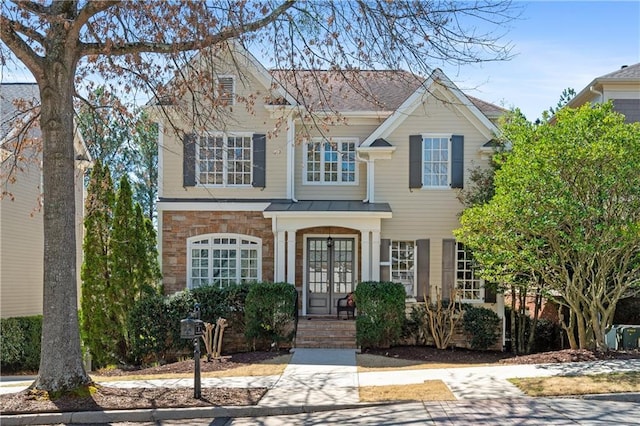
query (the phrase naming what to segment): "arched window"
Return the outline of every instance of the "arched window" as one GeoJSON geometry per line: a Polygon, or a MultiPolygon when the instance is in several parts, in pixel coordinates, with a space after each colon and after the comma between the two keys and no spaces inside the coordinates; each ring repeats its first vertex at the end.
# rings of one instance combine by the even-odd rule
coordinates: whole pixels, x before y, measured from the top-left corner
{"type": "Polygon", "coordinates": [[[237,234],[208,234],[188,238],[187,243],[188,262],[187,275],[187,286],[191,289],[206,285],[212,285],[224,287],[230,284],[261,281],[261,274],[262,268],[261,264],[262,242],[260,238],[237,234]]]}

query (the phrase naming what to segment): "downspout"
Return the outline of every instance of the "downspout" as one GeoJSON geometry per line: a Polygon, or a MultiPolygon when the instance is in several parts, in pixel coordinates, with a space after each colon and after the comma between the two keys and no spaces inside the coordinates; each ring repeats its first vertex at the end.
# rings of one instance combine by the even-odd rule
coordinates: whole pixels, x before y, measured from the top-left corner
{"type": "Polygon", "coordinates": [[[363,203],[367,203],[372,202],[371,182],[373,165],[371,160],[362,158],[360,153],[357,151],[356,158],[358,161],[365,162],[367,167],[367,172],[366,193],[366,197],[363,201],[363,203]]]}
{"type": "Polygon", "coordinates": [[[597,91],[598,90],[594,89],[594,86],[593,85],[589,87],[590,92],[594,93],[600,96],[600,103],[604,103],[604,96],[603,92],[597,91]]]}
{"type": "Polygon", "coordinates": [[[293,201],[291,202],[297,203],[298,201],[295,197],[295,146],[294,148],[295,140],[295,124],[292,115],[289,115],[287,119],[288,120],[287,137],[287,198],[293,201]]]}

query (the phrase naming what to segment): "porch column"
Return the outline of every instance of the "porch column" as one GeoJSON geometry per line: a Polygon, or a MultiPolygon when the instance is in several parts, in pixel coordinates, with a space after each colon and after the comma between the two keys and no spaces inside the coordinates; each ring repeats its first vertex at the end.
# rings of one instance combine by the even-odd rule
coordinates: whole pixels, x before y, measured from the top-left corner
{"type": "Polygon", "coordinates": [[[370,268],[371,268],[370,261],[370,241],[369,230],[361,230],[362,241],[361,244],[361,270],[362,272],[361,277],[361,281],[368,281],[371,279],[370,268]]]}
{"type": "Polygon", "coordinates": [[[287,231],[287,282],[295,285],[295,275],[296,241],[296,232],[291,230],[287,231]]]}
{"type": "Polygon", "coordinates": [[[371,253],[371,281],[380,281],[380,230],[372,230],[371,253]]]}
{"type": "Polygon", "coordinates": [[[275,273],[274,282],[284,282],[286,278],[285,271],[286,262],[287,260],[285,254],[285,231],[277,231],[276,236],[275,261],[275,267],[274,269],[275,273]]]}

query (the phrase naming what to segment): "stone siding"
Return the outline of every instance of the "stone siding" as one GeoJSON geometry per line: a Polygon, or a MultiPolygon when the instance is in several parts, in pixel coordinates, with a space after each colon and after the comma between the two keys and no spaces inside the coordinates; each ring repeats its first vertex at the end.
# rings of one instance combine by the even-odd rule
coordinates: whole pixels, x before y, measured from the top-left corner
{"type": "Polygon", "coordinates": [[[244,211],[166,211],[162,212],[162,267],[164,290],[165,294],[171,294],[186,289],[187,267],[187,239],[194,236],[215,233],[233,233],[262,238],[262,281],[272,281],[274,276],[274,239],[272,229],[272,220],[264,218],[262,212],[244,211]]]}

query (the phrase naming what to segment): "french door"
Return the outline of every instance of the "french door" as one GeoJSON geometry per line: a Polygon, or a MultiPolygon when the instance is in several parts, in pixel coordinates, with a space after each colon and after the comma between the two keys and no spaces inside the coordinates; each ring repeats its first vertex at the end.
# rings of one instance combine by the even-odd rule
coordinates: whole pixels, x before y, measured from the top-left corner
{"type": "Polygon", "coordinates": [[[307,255],[306,274],[308,297],[308,314],[331,314],[335,313],[336,300],[354,290],[355,276],[355,238],[330,238],[308,238],[306,246],[307,255]]]}

